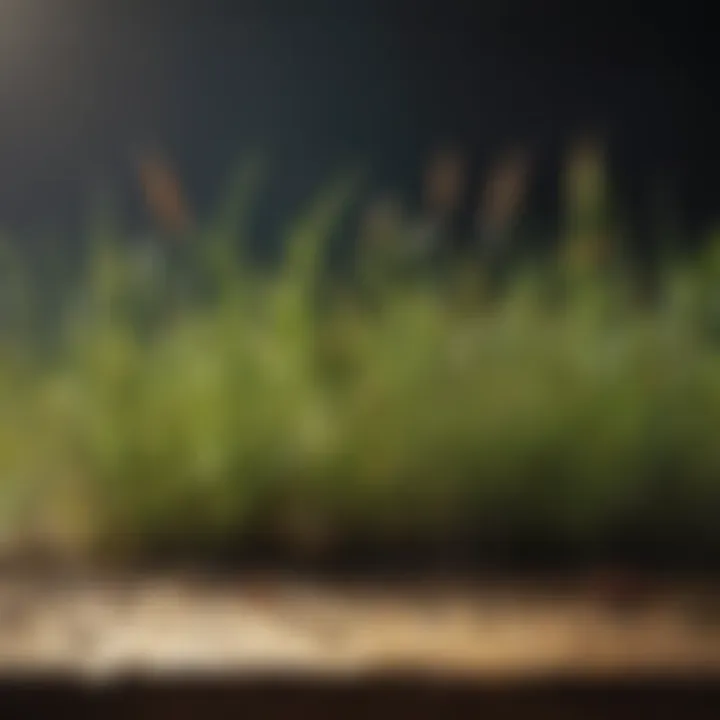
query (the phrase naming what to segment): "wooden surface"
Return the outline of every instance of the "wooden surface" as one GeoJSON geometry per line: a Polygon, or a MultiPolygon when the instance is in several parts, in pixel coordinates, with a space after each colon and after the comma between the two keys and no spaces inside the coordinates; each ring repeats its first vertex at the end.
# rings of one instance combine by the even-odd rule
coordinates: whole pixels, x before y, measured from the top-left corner
{"type": "Polygon", "coordinates": [[[435,584],[374,582],[343,584],[288,578],[204,579],[176,576],[155,576],[143,579],[86,579],[74,582],[36,578],[0,578],[0,676],[7,678],[60,673],[90,681],[135,677],[163,678],[187,672],[194,677],[289,675],[296,678],[359,681],[367,677],[403,675],[419,678],[501,682],[538,679],[595,678],[605,680],[667,676],[679,678],[720,678],[720,617],[717,590],[706,585],[654,587],[645,594],[625,597],[597,583],[510,581],[435,584]]]}

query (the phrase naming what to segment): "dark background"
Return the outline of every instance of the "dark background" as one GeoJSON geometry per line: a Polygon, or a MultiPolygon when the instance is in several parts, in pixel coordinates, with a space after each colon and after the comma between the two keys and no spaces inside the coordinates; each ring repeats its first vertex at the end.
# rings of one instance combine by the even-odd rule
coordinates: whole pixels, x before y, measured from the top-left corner
{"type": "Polygon", "coordinates": [[[556,207],[555,176],[565,143],[576,133],[597,127],[610,139],[615,187],[631,212],[637,236],[647,236],[650,216],[663,191],[673,196],[691,237],[706,229],[714,218],[719,189],[718,93],[714,87],[712,25],[698,4],[646,5],[590,3],[393,0],[296,0],[167,0],[3,0],[0,4],[0,224],[10,228],[75,227],[98,183],[112,185],[135,224],[144,221],[132,177],[132,152],[141,147],[160,147],[174,159],[200,212],[207,211],[223,179],[249,149],[264,148],[270,153],[274,174],[264,213],[277,218],[308,196],[332,171],[363,162],[372,168],[375,187],[397,187],[411,197],[416,176],[430,149],[450,139],[469,149],[477,173],[507,145],[520,139],[534,149],[540,168],[532,198],[539,216],[552,217],[556,207]]]}

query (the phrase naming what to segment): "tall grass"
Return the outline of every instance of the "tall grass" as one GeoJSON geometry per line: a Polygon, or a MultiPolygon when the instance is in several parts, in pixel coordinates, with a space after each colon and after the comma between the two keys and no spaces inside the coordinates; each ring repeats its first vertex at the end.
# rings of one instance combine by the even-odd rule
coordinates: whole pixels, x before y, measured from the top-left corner
{"type": "MultiPolygon", "coordinates": [[[[567,230],[548,266],[517,268],[499,294],[486,293],[486,266],[456,267],[442,280],[361,272],[352,287],[335,285],[324,271],[325,248],[353,198],[353,183],[334,183],[288,229],[283,266],[275,273],[259,273],[240,251],[253,176],[242,173],[211,224],[188,231],[189,275],[171,266],[163,276],[157,267],[141,272],[114,220],[100,216],[88,231],[89,262],[82,279],[57,297],[52,351],[29,333],[32,283],[9,258],[3,261],[3,341],[0,347],[0,528],[8,538],[41,536],[54,545],[74,549],[99,547],[140,553],[168,545],[211,551],[242,544],[260,532],[289,547],[309,540],[329,547],[347,541],[392,542],[417,538],[470,538],[482,544],[515,537],[552,538],[571,546],[606,545],[626,536],[640,536],[663,547],[718,547],[720,507],[720,294],[719,239],[695,260],[664,265],[658,305],[638,305],[623,262],[608,260],[613,229],[600,225],[598,177],[591,157],[581,156],[570,170],[567,230]]],[[[388,241],[402,243],[405,230],[397,223],[388,241]]]]}

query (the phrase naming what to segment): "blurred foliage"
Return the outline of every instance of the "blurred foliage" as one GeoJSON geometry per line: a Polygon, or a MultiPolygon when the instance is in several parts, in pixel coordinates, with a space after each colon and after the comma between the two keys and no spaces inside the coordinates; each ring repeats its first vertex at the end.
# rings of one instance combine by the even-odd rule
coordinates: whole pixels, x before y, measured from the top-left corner
{"type": "Polygon", "coordinates": [[[28,334],[32,282],[2,243],[2,344],[0,348],[0,528],[6,536],[37,532],[68,548],[109,548],[125,554],[169,545],[217,551],[260,531],[291,547],[318,538],[324,548],[346,540],[468,536],[489,542],[514,535],[550,536],[571,544],[612,542],[625,532],[639,532],[672,545],[679,538],[703,545],[717,544],[720,503],[720,289],[720,239],[712,237],[704,254],[691,261],[669,260],[662,269],[660,301],[652,307],[635,303],[630,276],[610,246],[611,231],[599,205],[603,196],[600,159],[584,146],[568,169],[568,225],[557,254],[544,266],[517,267],[499,293],[486,293],[487,267],[454,267],[443,279],[403,275],[396,266],[401,253],[378,252],[378,247],[406,240],[404,215],[381,216],[360,231],[383,236],[363,239],[355,283],[339,285],[325,270],[323,256],[354,196],[354,182],[333,182],[288,230],[284,265],[275,273],[262,273],[242,254],[258,167],[247,168],[236,177],[212,224],[192,230],[190,267],[141,266],[110,212],[98,213],[88,230],[89,263],[81,281],[66,282],[57,298],[51,358],[28,334]]]}

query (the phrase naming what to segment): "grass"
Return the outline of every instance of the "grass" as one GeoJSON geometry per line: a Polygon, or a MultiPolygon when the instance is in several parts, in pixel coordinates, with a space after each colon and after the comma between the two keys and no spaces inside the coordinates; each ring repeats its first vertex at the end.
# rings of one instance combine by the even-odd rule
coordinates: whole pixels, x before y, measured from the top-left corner
{"type": "MultiPolygon", "coordinates": [[[[263,273],[240,253],[251,178],[242,174],[211,225],[192,229],[187,239],[193,285],[181,271],[141,273],[116,223],[100,214],[88,232],[89,263],[77,279],[57,283],[50,331],[33,332],[33,275],[7,251],[3,259],[3,342],[0,348],[0,527],[8,538],[41,534],[56,545],[73,549],[102,548],[133,556],[166,546],[216,552],[263,532],[287,549],[304,543],[325,550],[347,541],[391,543],[414,538],[469,538],[490,548],[512,537],[552,538],[572,547],[598,547],[635,535],[660,548],[718,549],[720,506],[720,304],[720,245],[717,240],[694,260],[669,259],[662,268],[658,301],[650,306],[636,301],[631,278],[619,259],[601,269],[598,251],[610,247],[592,211],[592,173],[585,163],[569,197],[570,223],[556,256],[542,266],[517,267],[504,286],[491,292],[485,265],[455,267],[440,279],[418,276],[399,280],[383,265],[344,284],[333,283],[321,263],[326,247],[353,198],[353,183],[335,182],[289,228],[282,267],[263,273]]],[[[395,228],[393,242],[402,243],[402,229],[395,228]]]]}

